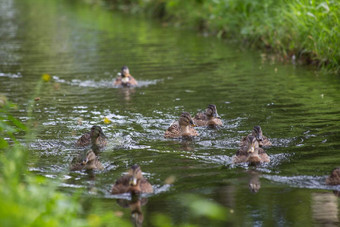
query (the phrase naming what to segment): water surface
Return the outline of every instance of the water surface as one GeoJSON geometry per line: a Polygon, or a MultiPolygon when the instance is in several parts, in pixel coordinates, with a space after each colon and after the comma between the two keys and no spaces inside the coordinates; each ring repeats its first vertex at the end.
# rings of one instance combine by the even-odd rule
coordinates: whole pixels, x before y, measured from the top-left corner
{"type": "Polygon", "coordinates": [[[26,111],[28,100],[39,96],[40,100],[35,102],[33,121],[38,133],[36,140],[30,145],[30,171],[54,179],[61,179],[61,190],[71,193],[83,188],[83,196],[91,198],[88,203],[98,202],[103,210],[123,211],[125,219],[130,220],[130,211],[121,206],[109,192],[115,180],[119,177],[132,165],[137,163],[141,166],[145,176],[154,185],[155,194],[148,197],[146,204],[142,206],[145,227],[152,224],[151,217],[158,213],[164,213],[171,217],[175,225],[186,223],[202,225],[226,226],[225,222],[197,218],[180,202],[181,194],[193,194],[218,203],[229,209],[227,224],[252,226],[320,225],[326,223],[339,224],[338,198],[331,193],[340,187],[325,185],[325,178],[340,161],[340,82],[337,76],[323,74],[298,66],[275,63],[263,53],[247,49],[209,37],[204,37],[193,32],[164,27],[157,23],[141,18],[106,10],[102,7],[64,1],[33,1],[3,0],[0,5],[0,91],[20,107],[13,114],[25,123],[28,119],[26,111]],[[191,141],[162,138],[166,129],[185,110],[193,115],[211,103],[215,104],[225,126],[217,130],[211,130],[201,127],[197,128],[200,136],[191,141]],[[106,169],[92,173],[68,171],[69,163],[81,151],[74,146],[75,141],[95,124],[101,126],[109,140],[109,146],[98,156],[106,169]],[[271,162],[256,168],[245,165],[234,165],[231,161],[242,137],[248,134],[255,125],[261,125],[264,133],[273,142],[273,146],[267,149],[271,162]],[[128,65],[131,73],[139,82],[139,86],[131,89],[117,89],[111,85],[122,65],[128,65]],[[49,73],[53,79],[45,84],[36,95],[35,89],[42,73],[49,73]],[[249,189],[249,182],[259,183],[260,189],[255,193],[249,189]],[[176,181],[169,185],[164,181],[171,175],[176,181]],[[112,124],[103,124],[104,116],[111,120],[112,124]]]}

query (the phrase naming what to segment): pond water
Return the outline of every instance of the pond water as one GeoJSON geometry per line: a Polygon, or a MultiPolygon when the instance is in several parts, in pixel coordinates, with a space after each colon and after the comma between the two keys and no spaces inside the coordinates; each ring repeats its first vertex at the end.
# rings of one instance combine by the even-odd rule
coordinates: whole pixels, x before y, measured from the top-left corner
{"type": "Polygon", "coordinates": [[[275,62],[267,55],[209,37],[204,37],[193,32],[170,28],[146,19],[110,11],[100,6],[91,6],[72,1],[14,0],[2,0],[0,4],[0,92],[19,105],[13,115],[25,122],[29,119],[26,111],[28,100],[41,97],[34,105],[33,122],[38,131],[36,140],[30,144],[30,171],[54,179],[61,179],[60,187],[62,191],[72,193],[82,189],[85,211],[96,203],[101,210],[122,211],[125,219],[130,220],[130,210],[121,207],[123,197],[110,195],[110,190],[114,182],[133,164],[140,164],[145,177],[154,185],[155,193],[146,198],[141,208],[144,215],[144,226],[153,225],[152,217],[159,213],[168,215],[174,225],[189,223],[204,226],[223,226],[227,224],[247,226],[285,226],[289,225],[304,226],[327,224],[337,226],[339,222],[339,199],[333,194],[333,190],[340,190],[340,186],[327,186],[324,179],[340,162],[340,80],[337,76],[325,74],[290,64],[284,65],[275,62]],[[194,115],[211,103],[216,105],[224,125],[217,131],[198,126],[199,137],[192,140],[168,139],[163,138],[165,130],[184,110],[194,115]],[[98,155],[105,170],[92,172],[69,172],[70,161],[81,151],[74,146],[76,140],[93,125],[100,125],[109,140],[109,145],[98,155]],[[232,164],[232,157],[237,150],[240,139],[250,133],[254,125],[261,125],[264,133],[273,142],[273,146],[266,149],[271,159],[270,163],[255,167],[232,164]],[[204,200],[213,201],[227,208],[226,222],[199,217],[183,203],[190,203],[191,194],[204,200]],[[113,88],[112,82],[123,65],[128,65],[131,73],[139,82],[139,86],[131,89],[113,88]],[[51,81],[44,83],[39,92],[35,90],[43,72],[52,75],[51,81]],[[252,192],[247,185],[254,181],[260,188],[257,193],[252,192]],[[103,124],[104,116],[111,120],[111,124],[103,124]]]}

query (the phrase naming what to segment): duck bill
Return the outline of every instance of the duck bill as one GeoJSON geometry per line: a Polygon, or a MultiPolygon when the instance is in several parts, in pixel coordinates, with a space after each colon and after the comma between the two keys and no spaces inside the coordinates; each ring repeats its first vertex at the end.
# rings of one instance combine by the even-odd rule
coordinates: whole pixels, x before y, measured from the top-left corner
{"type": "Polygon", "coordinates": [[[195,127],[197,126],[191,119],[190,122],[190,126],[195,127]]]}
{"type": "Polygon", "coordinates": [[[213,117],[221,119],[220,118],[220,117],[217,112],[214,112],[213,115],[213,117]]]}
{"type": "Polygon", "coordinates": [[[262,135],[259,135],[255,138],[259,141],[262,141],[263,139],[262,135]]]}
{"type": "Polygon", "coordinates": [[[254,146],[250,146],[252,147],[248,150],[248,153],[254,153],[255,149],[254,146]]]}
{"type": "Polygon", "coordinates": [[[88,158],[87,158],[83,160],[81,164],[84,165],[86,165],[88,161],[88,158]]]}
{"type": "Polygon", "coordinates": [[[137,178],[136,177],[132,177],[130,180],[130,185],[135,186],[137,185],[137,178]]]}
{"type": "Polygon", "coordinates": [[[103,132],[99,132],[101,133],[99,134],[105,138],[107,138],[107,137],[103,132]]]}

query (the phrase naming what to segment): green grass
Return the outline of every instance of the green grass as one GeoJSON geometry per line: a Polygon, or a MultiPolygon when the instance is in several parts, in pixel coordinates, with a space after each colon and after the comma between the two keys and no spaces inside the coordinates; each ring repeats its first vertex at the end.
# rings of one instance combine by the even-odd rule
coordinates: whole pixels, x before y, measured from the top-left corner
{"type": "Polygon", "coordinates": [[[114,0],[105,0],[115,6],[119,9],[132,12],[139,12],[162,19],[177,26],[198,29],[218,36],[222,38],[239,40],[242,44],[245,42],[252,46],[268,50],[277,54],[278,58],[289,62],[294,54],[298,61],[304,64],[313,64],[319,67],[325,68],[336,73],[340,73],[340,2],[335,0],[222,0],[132,0],[128,1],[114,0]]]}

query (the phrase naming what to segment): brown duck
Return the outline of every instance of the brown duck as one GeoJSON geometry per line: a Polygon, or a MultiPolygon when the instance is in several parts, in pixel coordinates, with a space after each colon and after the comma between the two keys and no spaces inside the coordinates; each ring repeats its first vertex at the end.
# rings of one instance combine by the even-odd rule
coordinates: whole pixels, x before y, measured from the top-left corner
{"type": "Polygon", "coordinates": [[[98,158],[92,150],[88,150],[87,152],[82,151],[78,156],[73,159],[71,164],[70,169],[71,171],[80,170],[90,170],[97,169],[101,170],[104,168],[98,159],[98,158]]]}
{"type": "Polygon", "coordinates": [[[79,147],[83,147],[91,145],[94,146],[101,148],[105,147],[107,145],[107,141],[106,137],[103,132],[101,127],[99,126],[93,126],[91,129],[91,131],[86,133],[80,137],[76,143],[76,146],[79,147]]]}
{"type": "Polygon", "coordinates": [[[193,128],[195,125],[189,113],[187,112],[183,112],[180,117],[178,121],[176,121],[170,125],[170,126],[166,131],[164,135],[165,138],[170,138],[189,137],[198,136],[198,135],[197,131],[193,128]]]}
{"type": "Polygon", "coordinates": [[[129,68],[127,66],[123,66],[120,73],[118,73],[118,77],[116,79],[114,83],[114,86],[130,87],[137,86],[138,83],[137,82],[131,74],[130,75],[129,68]]]}
{"type": "Polygon", "coordinates": [[[236,155],[233,156],[233,163],[243,163],[256,164],[264,162],[270,162],[270,158],[269,157],[261,147],[260,149],[257,139],[253,136],[247,136],[246,143],[237,151],[236,155]]]}
{"type": "Polygon", "coordinates": [[[252,133],[247,136],[243,137],[243,138],[240,143],[240,146],[242,146],[246,144],[247,142],[247,137],[252,136],[256,138],[259,144],[259,147],[271,146],[272,144],[267,137],[263,136],[262,130],[260,126],[254,126],[252,133]]]}
{"type": "Polygon", "coordinates": [[[326,182],[326,184],[331,185],[339,185],[340,183],[340,169],[339,167],[334,169],[333,169],[329,177],[327,177],[326,182]]]}
{"type": "Polygon", "coordinates": [[[111,194],[115,194],[128,193],[134,194],[145,193],[153,193],[153,188],[151,184],[143,177],[141,169],[138,165],[134,165],[129,169],[128,173],[117,180],[112,188],[111,194]]]}
{"type": "Polygon", "coordinates": [[[199,126],[222,126],[222,122],[217,112],[216,106],[213,104],[209,104],[205,111],[203,112],[198,113],[193,120],[196,125],[199,126]]]}

